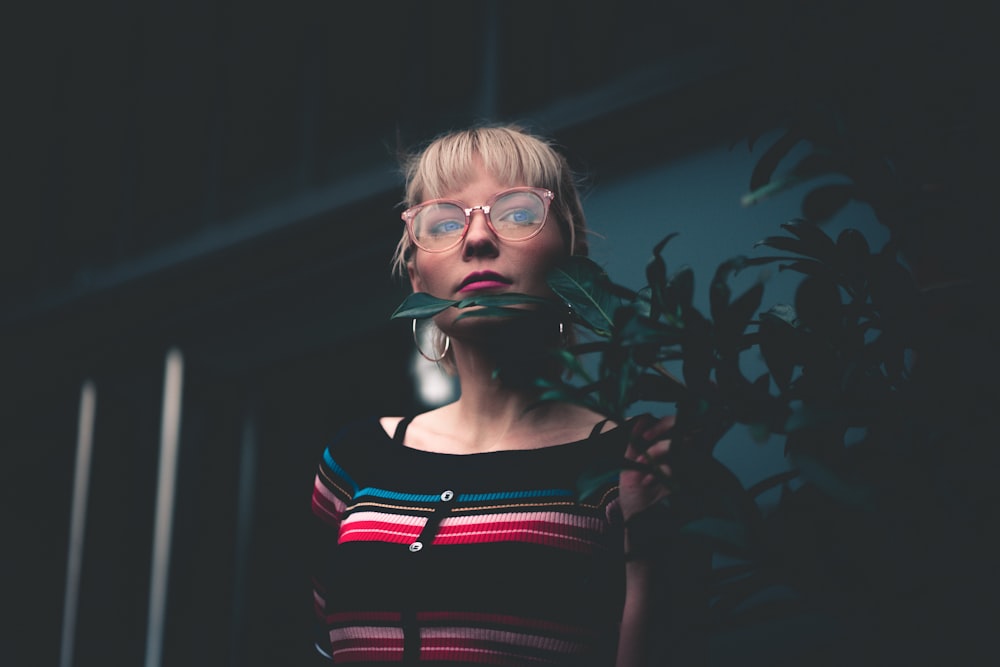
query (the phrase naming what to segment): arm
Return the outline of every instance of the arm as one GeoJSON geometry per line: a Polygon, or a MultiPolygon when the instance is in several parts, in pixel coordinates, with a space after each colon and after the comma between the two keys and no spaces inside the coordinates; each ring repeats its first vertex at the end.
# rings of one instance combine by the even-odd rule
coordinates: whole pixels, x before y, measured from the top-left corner
{"type": "MultiPolygon", "coordinates": [[[[650,663],[650,628],[654,610],[654,592],[657,586],[658,569],[662,568],[661,548],[653,548],[647,533],[660,518],[655,510],[660,501],[670,493],[662,479],[649,470],[623,469],[620,478],[620,502],[625,523],[624,547],[625,559],[625,599],[619,637],[616,667],[640,667],[650,663]]],[[[673,471],[663,460],[670,448],[670,441],[662,438],[674,424],[673,416],[652,422],[648,419],[638,419],[632,433],[633,441],[639,440],[654,444],[644,447],[630,444],[626,452],[626,459],[650,466],[658,466],[660,473],[668,479],[673,471]]]]}

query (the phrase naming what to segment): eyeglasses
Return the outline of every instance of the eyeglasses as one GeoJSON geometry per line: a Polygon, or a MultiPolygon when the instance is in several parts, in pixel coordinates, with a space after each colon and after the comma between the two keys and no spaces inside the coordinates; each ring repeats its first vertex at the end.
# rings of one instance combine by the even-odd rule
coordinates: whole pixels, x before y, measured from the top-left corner
{"type": "Polygon", "coordinates": [[[524,241],[537,235],[543,227],[554,194],[548,188],[518,187],[502,191],[494,195],[483,205],[467,208],[464,203],[456,200],[440,199],[429,200],[404,211],[401,216],[414,244],[428,252],[442,252],[457,246],[465,236],[471,223],[471,213],[476,210],[482,211],[491,230],[501,239],[508,241],[524,241]]]}

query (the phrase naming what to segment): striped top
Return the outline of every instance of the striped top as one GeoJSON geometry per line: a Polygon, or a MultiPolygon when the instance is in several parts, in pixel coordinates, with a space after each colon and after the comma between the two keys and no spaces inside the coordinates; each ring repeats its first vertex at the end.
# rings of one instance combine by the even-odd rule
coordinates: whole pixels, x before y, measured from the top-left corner
{"type": "Polygon", "coordinates": [[[412,449],[401,444],[407,422],[401,423],[395,440],[387,436],[376,418],[356,423],[340,433],[324,452],[314,484],[312,506],[317,522],[314,581],[318,649],[339,664],[382,662],[428,665],[612,665],[623,596],[622,531],[615,478],[581,497],[577,482],[584,476],[619,466],[624,448],[617,429],[577,442],[531,450],[497,451],[466,455],[443,454],[412,449]]]}

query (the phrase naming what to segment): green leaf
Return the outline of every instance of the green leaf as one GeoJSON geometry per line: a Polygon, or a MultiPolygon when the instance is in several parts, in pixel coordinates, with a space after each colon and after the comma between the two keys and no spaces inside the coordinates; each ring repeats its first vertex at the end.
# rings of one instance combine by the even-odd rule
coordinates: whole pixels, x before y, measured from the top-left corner
{"type": "Polygon", "coordinates": [[[457,321],[463,319],[479,317],[501,317],[506,318],[527,317],[532,315],[531,311],[518,308],[512,308],[501,306],[479,306],[477,309],[460,313],[455,319],[457,321]]]}
{"type": "Polygon", "coordinates": [[[800,238],[795,238],[783,236],[770,236],[754,243],[754,247],[765,246],[780,250],[792,252],[814,258],[819,260],[823,260],[829,257],[830,252],[809,242],[805,241],[800,238]]]}
{"type": "Polygon", "coordinates": [[[776,180],[746,194],[741,199],[741,205],[745,207],[754,205],[766,198],[797,185],[805,180],[803,177],[791,175],[786,177],[776,180]]]}
{"type": "MultiPolygon", "coordinates": [[[[628,346],[654,343],[660,346],[674,345],[681,341],[682,332],[680,328],[637,314],[635,316],[617,323],[618,334],[616,339],[620,344],[628,346]]],[[[619,312],[623,311],[627,307],[622,307],[619,312]]]]}
{"type": "Polygon", "coordinates": [[[835,243],[814,221],[796,219],[780,226],[800,239],[804,248],[808,248],[809,252],[796,251],[808,256],[827,261],[834,255],[835,243]]]}
{"type": "Polygon", "coordinates": [[[872,499],[872,493],[870,489],[846,478],[832,468],[812,457],[804,454],[792,452],[790,455],[793,463],[800,472],[805,480],[832,498],[850,507],[862,507],[868,505],[872,499]]]}
{"type": "Polygon", "coordinates": [[[802,139],[801,132],[797,129],[793,128],[776,140],[760,158],[751,173],[750,188],[751,192],[758,191],[770,183],[771,179],[779,164],[802,139]]]}
{"type": "Polygon", "coordinates": [[[422,319],[431,317],[457,304],[459,302],[438,298],[424,292],[417,292],[408,295],[392,315],[390,319],[422,319]]]}
{"type": "Polygon", "coordinates": [[[777,304],[760,316],[759,337],[759,348],[762,356],[777,385],[783,390],[788,390],[795,364],[800,361],[800,338],[804,335],[794,307],[787,304],[777,304]]]}
{"type": "Polygon", "coordinates": [[[455,303],[456,308],[467,308],[477,306],[499,306],[522,305],[537,305],[545,307],[557,307],[558,305],[553,299],[518,293],[501,293],[499,294],[486,294],[465,298],[455,303]]]}
{"type": "Polygon", "coordinates": [[[748,528],[743,522],[735,520],[715,517],[703,517],[687,522],[681,527],[680,532],[705,538],[729,553],[744,554],[748,551],[748,528]]]}
{"type": "Polygon", "coordinates": [[[802,202],[801,207],[803,216],[812,222],[817,223],[828,220],[849,202],[856,195],[856,187],[852,184],[832,184],[818,187],[807,193],[802,202]]]}
{"type": "Polygon", "coordinates": [[[619,468],[600,471],[588,471],[580,475],[577,481],[578,498],[583,499],[590,496],[602,488],[613,485],[617,482],[621,472],[619,468]]]}
{"type": "Polygon", "coordinates": [[[738,327],[740,332],[742,332],[756,313],[761,304],[764,290],[763,283],[757,283],[735,300],[734,300],[726,312],[726,320],[733,325],[738,327]]]}
{"type": "Polygon", "coordinates": [[[678,307],[683,310],[687,310],[691,307],[694,290],[694,275],[693,270],[689,267],[684,267],[673,276],[668,285],[668,300],[674,307],[678,307]]]}
{"type": "Polygon", "coordinates": [[[635,378],[637,400],[643,401],[664,402],[674,403],[688,397],[687,389],[684,384],[674,379],[657,374],[644,373],[635,378]]]}
{"type": "Polygon", "coordinates": [[[575,375],[582,378],[589,383],[594,381],[582,364],[575,353],[565,349],[559,349],[553,352],[558,358],[566,369],[570,371],[575,375]]]}
{"type": "Polygon", "coordinates": [[[598,335],[606,337],[611,335],[615,310],[621,305],[621,299],[613,294],[609,288],[611,283],[605,271],[593,261],[584,257],[574,256],[548,274],[548,283],[555,293],[571,307],[572,311],[582,324],[598,335]]]}

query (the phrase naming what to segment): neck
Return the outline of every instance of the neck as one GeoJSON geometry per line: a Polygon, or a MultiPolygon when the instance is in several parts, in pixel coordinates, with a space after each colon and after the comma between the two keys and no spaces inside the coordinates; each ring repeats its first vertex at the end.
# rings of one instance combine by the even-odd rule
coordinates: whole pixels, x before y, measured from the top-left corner
{"type": "Polygon", "coordinates": [[[472,336],[451,337],[454,360],[461,387],[461,395],[454,405],[456,419],[472,437],[469,441],[482,443],[485,449],[503,442],[518,441],[516,433],[525,426],[534,431],[570,406],[549,403],[533,408],[540,394],[536,381],[540,377],[551,380],[557,379],[562,368],[549,351],[558,341],[558,323],[547,322],[545,336],[538,333],[539,327],[525,329],[519,322],[499,327],[491,326],[487,332],[472,336]]]}

